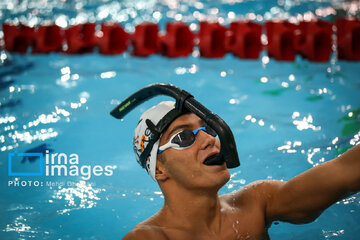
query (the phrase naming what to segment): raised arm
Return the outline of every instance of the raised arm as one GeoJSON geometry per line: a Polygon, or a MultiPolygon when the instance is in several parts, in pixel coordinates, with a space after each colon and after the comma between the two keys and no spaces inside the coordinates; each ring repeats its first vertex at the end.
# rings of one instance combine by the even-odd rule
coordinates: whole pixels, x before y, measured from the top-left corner
{"type": "Polygon", "coordinates": [[[268,222],[276,220],[285,221],[298,224],[310,222],[314,220],[328,207],[339,200],[347,196],[360,191],[360,143],[358,145],[349,150],[341,156],[310,169],[299,175],[287,182],[275,181],[270,181],[266,183],[263,190],[267,192],[267,197],[264,204],[265,206],[266,218],[268,222]]]}

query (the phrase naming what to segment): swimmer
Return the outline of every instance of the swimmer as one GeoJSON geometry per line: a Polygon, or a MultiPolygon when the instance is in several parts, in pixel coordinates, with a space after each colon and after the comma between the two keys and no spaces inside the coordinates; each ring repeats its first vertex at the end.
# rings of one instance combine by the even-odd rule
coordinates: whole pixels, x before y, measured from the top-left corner
{"type": "Polygon", "coordinates": [[[124,236],[123,240],[159,240],[218,239],[222,240],[231,239],[252,239],[257,240],[270,239],[267,230],[275,220],[297,224],[303,224],[312,222],[327,208],[343,198],[360,191],[360,144],[354,147],[335,159],[321,164],[306,171],[288,181],[266,180],[256,181],[237,191],[219,196],[218,190],[230,180],[230,174],[225,161],[216,161],[211,165],[205,163],[220,156],[222,147],[216,131],[203,119],[193,112],[186,111],[174,117],[162,131],[155,142],[152,134],[157,128],[159,122],[166,117],[175,107],[178,102],[167,101],[162,102],[143,113],[134,133],[133,145],[137,160],[158,184],[164,194],[164,204],[161,210],[148,219],[140,223],[124,236]],[[147,156],[142,155],[145,151],[147,156]]]}

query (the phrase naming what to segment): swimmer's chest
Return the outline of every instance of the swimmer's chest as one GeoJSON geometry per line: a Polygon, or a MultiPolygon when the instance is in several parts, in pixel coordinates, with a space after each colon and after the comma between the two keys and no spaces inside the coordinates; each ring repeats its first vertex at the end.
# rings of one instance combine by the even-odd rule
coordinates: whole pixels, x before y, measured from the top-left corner
{"type": "Polygon", "coordinates": [[[265,224],[264,220],[263,213],[259,212],[238,211],[236,212],[225,212],[223,218],[221,226],[221,231],[218,233],[205,232],[197,231],[192,232],[179,230],[175,229],[168,229],[165,233],[170,240],[213,240],[211,239],[218,240],[268,240],[269,238],[265,224]]]}

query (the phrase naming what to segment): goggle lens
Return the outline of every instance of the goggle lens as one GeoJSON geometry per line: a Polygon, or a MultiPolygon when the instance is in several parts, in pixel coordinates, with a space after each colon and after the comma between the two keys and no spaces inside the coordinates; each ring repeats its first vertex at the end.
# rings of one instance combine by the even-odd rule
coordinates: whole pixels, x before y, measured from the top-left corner
{"type": "Polygon", "coordinates": [[[176,134],[172,140],[171,143],[176,144],[180,147],[187,147],[193,144],[195,140],[195,136],[192,131],[188,130],[184,130],[176,134]]]}
{"type": "Polygon", "coordinates": [[[162,146],[158,148],[158,153],[160,153],[170,147],[180,150],[183,149],[190,147],[195,142],[196,138],[196,134],[201,130],[214,137],[216,137],[217,133],[212,128],[207,125],[205,125],[201,127],[192,131],[187,129],[183,130],[184,131],[179,132],[172,137],[171,138],[169,142],[162,146]]]}

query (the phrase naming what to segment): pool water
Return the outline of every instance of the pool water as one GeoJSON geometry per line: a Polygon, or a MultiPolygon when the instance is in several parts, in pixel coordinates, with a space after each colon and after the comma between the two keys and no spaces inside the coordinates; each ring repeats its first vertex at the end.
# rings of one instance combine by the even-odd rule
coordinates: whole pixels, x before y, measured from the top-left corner
{"type": "MultiPolygon", "coordinates": [[[[0,209],[0,239],[108,239],[121,238],[137,224],[149,217],[162,207],[163,197],[158,187],[136,162],[132,149],[132,134],[141,113],[158,102],[169,98],[159,97],[139,106],[122,121],[113,118],[108,114],[121,100],[146,85],[157,82],[166,82],[174,84],[192,93],[200,102],[223,118],[233,130],[241,163],[240,167],[231,170],[231,180],[220,190],[221,194],[234,191],[260,179],[277,179],[287,180],[316,165],[332,159],[360,142],[360,62],[337,61],[334,56],[329,63],[312,63],[299,57],[293,62],[280,62],[270,59],[264,51],[258,60],[241,60],[231,55],[221,59],[206,59],[198,57],[196,53],[188,58],[169,59],[156,55],[146,58],[138,58],[125,54],[113,56],[104,56],[96,53],[84,55],[65,55],[58,53],[46,55],[25,55],[1,53],[3,61],[0,70],[0,184],[1,188],[0,209]],[[41,152],[49,156],[49,161],[67,161],[68,174],[51,174],[51,164],[44,157],[42,165],[49,167],[49,172],[40,176],[9,176],[9,154],[15,153],[11,163],[13,172],[37,172],[40,165],[40,158],[21,156],[26,153],[41,152]]],[[[336,203],[328,209],[313,223],[304,225],[274,224],[269,231],[271,239],[358,239],[360,232],[360,195],[356,194],[336,203]]],[[[265,1],[239,1],[235,3],[224,1],[178,3],[177,10],[163,2],[149,1],[146,7],[161,12],[165,16],[167,12],[178,11],[186,16],[196,4],[203,4],[202,13],[224,16],[226,12],[239,10],[239,15],[251,10],[260,16],[277,15],[269,11],[275,6],[284,14],[296,15],[336,6],[341,6],[342,2],[323,1],[319,3],[312,1],[302,1],[296,4],[291,1],[265,1]],[[192,5],[186,9],[180,8],[185,4],[192,5]]],[[[75,10],[70,10],[73,3],[63,3],[59,6],[49,0],[36,21],[45,20],[48,9],[52,9],[55,19],[61,18],[67,20],[92,11],[99,12],[110,7],[116,10],[116,2],[98,1],[76,2],[75,10]]],[[[20,7],[11,9],[3,3],[1,19],[28,17],[27,12],[31,12],[31,6],[22,11],[20,7]]],[[[142,16],[153,16],[144,8],[137,8],[124,0],[118,13],[110,13],[108,18],[119,16],[121,9],[133,10],[142,16]]],[[[139,19],[135,17],[126,21],[129,30],[139,19]]],[[[159,18],[160,24],[172,17],[159,18]]]]}

